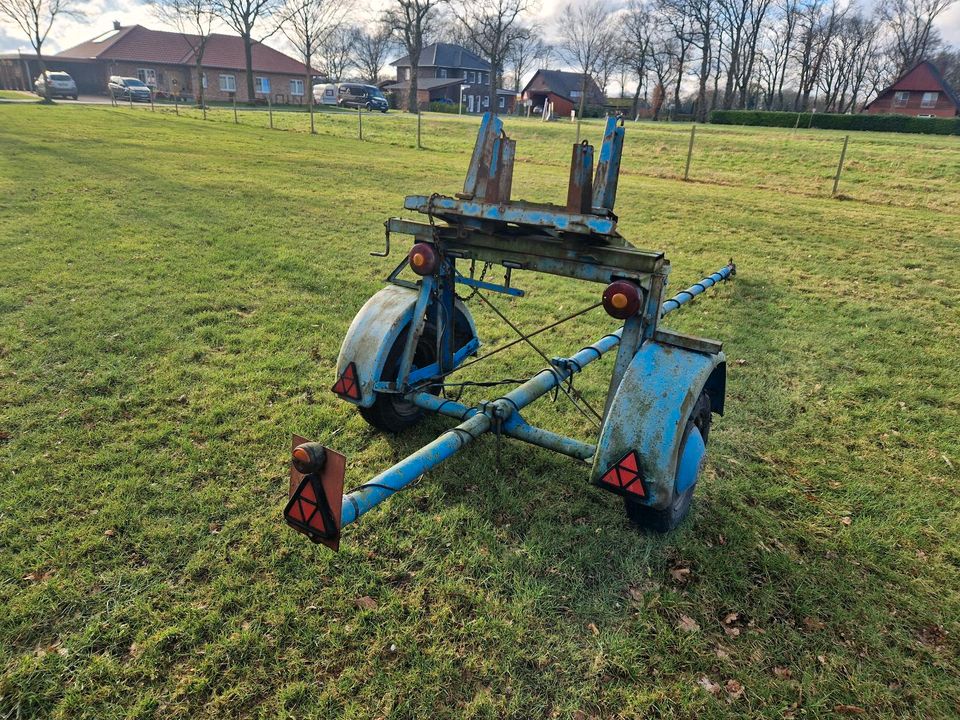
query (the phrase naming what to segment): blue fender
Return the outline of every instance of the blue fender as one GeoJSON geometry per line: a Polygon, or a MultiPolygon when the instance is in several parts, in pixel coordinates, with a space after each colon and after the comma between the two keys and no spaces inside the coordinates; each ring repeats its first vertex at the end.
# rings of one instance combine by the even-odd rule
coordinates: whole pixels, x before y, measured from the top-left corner
{"type": "Polygon", "coordinates": [[[623,467],[628,457],[629,466],[638,465],[643,494],[630,495],[642,503],[661,509],[669,505],[675,491],[682,491],[694,483],[705,453],[703,440],[695,429],[690,433],[695,435],[684,446],[683,437],[687,421],[702,390],[710,394],[712,411],[722,415],[725,386],[725,358],[722,352],[700,352],[652,340],[645,343],[636,354],[616,391],[600,434],[591,477],[593,483],[608,487],[603,481],[615,466],[623,467]],[[684,458],[679,457],[682,444],[684,448],[684,458]]]}
{"type": "MultiPolygon", "coordinates": [[[[369,408],[374,402],[374,385],[381,380],[388,355],[396,340],[411,322],[419,292],[409,288],[391,284],[386,286],[370,298],[355,316],[341,345],[336,368],[337,377],[340,378],[352,362],[359,386],[359,399],[341,398],[360,406],[369,408]]],[[[472,341],[477,339],[475,323],[470,312],[465,305],[458,300],[455,305],[458,325],[467,324],[472,341]]]]}

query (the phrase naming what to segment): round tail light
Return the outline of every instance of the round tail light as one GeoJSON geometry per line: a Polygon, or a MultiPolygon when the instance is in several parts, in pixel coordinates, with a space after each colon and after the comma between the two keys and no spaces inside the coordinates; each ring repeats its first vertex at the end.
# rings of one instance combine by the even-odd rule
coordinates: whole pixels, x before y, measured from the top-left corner
{"type": "Polygon", "coordinates": [[[602,303],[606,312],[611,316],[618,319],[626,319],[635,315],[639,312],[642,298],[640,289],[633,283],[623,280],[617,280],[608,285],[602,296],[602,303]]]}
{"type": "Polygon", "coordinates": [[[427,243],[415,243],[411,249],[408,256],[411,269],[419,275],[424,276],[433,274],[437,268],[438,260],[437,254],[435,248],[431,245],[427,243]]]}
{"type": "Polygon", "coordinates": [[[296,470],[304,474],[307,474],[321,470],[325,464],[326,456],[326,451],[324,447],[318,443],[312,442],[302,444],[296,447],[292,452],[291,463],[296,470]]]}

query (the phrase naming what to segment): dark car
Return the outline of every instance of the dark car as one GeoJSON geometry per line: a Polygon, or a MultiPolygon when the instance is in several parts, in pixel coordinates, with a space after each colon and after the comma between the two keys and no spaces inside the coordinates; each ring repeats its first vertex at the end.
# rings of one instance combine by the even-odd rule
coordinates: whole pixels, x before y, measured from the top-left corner
{"type": "Polygon", "coordinates": [[[388,101],[380,89],[375,86],[353,83],[341,83],[338,88],[338,105],[344,107],[365,108],[369,111],[376,110],[386,113],[389,107],[388,101]]]}
{"type": "Polygon", "coordinates": [[[47,71],[39,75],[34,84],[35,93],[44,97],[69,97],[76,100],[78,96],[78,91],[75,82],[71,76],[65,72],[59,71],[47,71]]]}
{"type": "Polygon", "coordinates": [[[115,99],[131,100],[137,102],[149,102],[151,99],[151,91],[150,87],[138,79],[134,78],[117,76],[110,76],[108,84],[108,90],[115,99]]]}

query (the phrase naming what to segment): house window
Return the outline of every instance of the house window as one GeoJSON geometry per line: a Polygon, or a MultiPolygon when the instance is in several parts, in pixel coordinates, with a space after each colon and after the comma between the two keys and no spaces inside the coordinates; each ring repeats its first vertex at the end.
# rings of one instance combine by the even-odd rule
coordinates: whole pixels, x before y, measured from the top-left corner
{"type": "Polygon", "coordinates": [[[155,69],[149,68],[139,68],[137,72],[138,79],[145,84],[154,89],[157,85],[155,69]]]}
{"type": "Polygon", "coordinates": [[[501,109],[505,108],[505,98],[501,95],[498,99],[498,105],[501,109]]]}
{"type": "Polygon", "coordinates": [[[489,107],[489,97],[490,96],[487,95],[483,96],[483,107],[485,108],[489,107]]]}
{"type": "Polygon", "coordinates": [[[922,98],[921,107],[926,108],[932,108],[936,106],[938,98],[938,92],[924,92],[922,98]]]}
{"type": "Polygon", "coordinates": [[[301,79],[290,79],[290,94],[293,96],[304,96],[304,81],[301,79]]]}
{"type": "Polygon", "coordinates": [[[207,89],[208,85],[207,75],[206,73],[202,73],[201,78],[201,84],[203,89],[207,89]]]}
{"type": "Polygon", "coordinates": [[[441,78],[447,78],[447,69],[445,68],[439,68],[438,71],[438,77],[441,78]]]}
{"type": "Polygon", "coordinates": [[[895,94],[894,105],[898,107],[902,107],[907,106],[910,94],[909,91],[897,91],[895,94]]]}
{"type": "Polygon", "coordinates": [[[268,95],[270,92],[270,79],[266,77],[255,77],[255,93],[260,94],[268,95]]]}
{"type": "Polygon", "coordinates": [[[476,73],[470,70],[469,75],[469,82],[471,83],[475,83],[476,81],[476,73]]]}
{"type": "Polygon", "coordinates": [[[219,89],[223,92],[236,92],[236,80],[234,75],[219,74],[219,89]]]}

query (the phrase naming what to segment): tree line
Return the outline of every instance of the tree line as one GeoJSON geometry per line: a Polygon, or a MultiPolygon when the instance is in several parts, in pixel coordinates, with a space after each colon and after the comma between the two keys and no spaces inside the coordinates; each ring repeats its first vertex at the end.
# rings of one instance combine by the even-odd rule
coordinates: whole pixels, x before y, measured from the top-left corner
{"type": "MultiPolygon", "coordinates": [[[[412,63],[407,100],[410,111],[417,111],[418,66],[423,48],[437,40],[463,45],[490,63],[490,97],[502,86],[518,90],[533,71],[556,63],[581,73],[580,112],[583,116],[587,79],[591,77],[604,92],[630,98],[633,115],[644,109],[657,120],[666,112],[689,114],[703,122],[711,109],[742,109],[856,111],[896,76],[923,58],[935,62],[950,82],[960,86],[960,50],[944,44],[935,23],[956,0],[883,0],[872,10],[851,0],[629,0],[625,7],[610,0],[583,0],[563,6],[551,22],[536,19],[537,0],[390,0],[378,13],[364,17],[355,0],[150,0],[155,14],[182,33],[191,45],[199,75],[208,38],[218,25],[225,24],[244,40],[248,97],[255,97],[252,47],[279,33],[291,44],[308,70],[305,87],[311,105],[314,72],[334,81],[355,77],[376,84],[390,55],[403,52],[412,63]]],[[[42,45],[58,17],[80,15],[78,0],[0,0],[0,16],[28,36],[43,69],[42,45]]]]}

